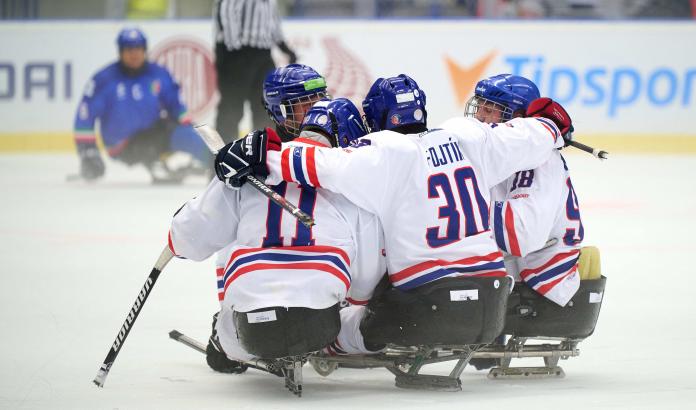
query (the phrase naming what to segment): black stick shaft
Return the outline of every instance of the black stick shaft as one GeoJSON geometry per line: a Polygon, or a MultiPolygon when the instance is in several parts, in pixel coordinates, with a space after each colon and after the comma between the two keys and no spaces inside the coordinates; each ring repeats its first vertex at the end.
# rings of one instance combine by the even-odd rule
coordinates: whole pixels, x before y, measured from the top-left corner
{"type": "Polygon", "coordinates": [[[313,218],[298,207],[285,199],[285,198],[274,191],[267,185],[252,175],[247,175],[247,180],[252,186],[275,203],[280,206],[291,214],[296,218],[304,225],[310,229],[315,223],[313,218]]]}
{"type": "MultiPolygon", "coordinates": [[[[274,191],[267,185],[252,175],[248,175],[246,178],[251,185],[270,200],[290,213],[309,229],[315,224],[314,219],[295,205],[289,202],[283,197],[274,191]]],[[[216,129],[204,124],[195,127],[195,130],[214,155],[226,145],[216,129]]]]}
{"type": "Polygon", "coordinates": [[[176,330],[172,330],[169,334],[170,338],[180,342],[180,343],[184,344],[201,353],[206,354],[206,346],[196,340],[189,337],[176,330]]]}
{"type": "Polygon", "coordinates": [[[598,158],[603,159],[607,159],[608,155],[606,151],[595,149],[591,147],[576,141],[569,141],[568,144],[583,151],[587,152],[598,158]]]}
{"type": "Polygon", "coordinates": [[[135,322],[162,270],[171,259],[174,256],[167,245],[160,255],[156,263],[145,282],[121,327],[105,359],[93,381],[97,386],[102,387],[108,374],[135,322]]]}

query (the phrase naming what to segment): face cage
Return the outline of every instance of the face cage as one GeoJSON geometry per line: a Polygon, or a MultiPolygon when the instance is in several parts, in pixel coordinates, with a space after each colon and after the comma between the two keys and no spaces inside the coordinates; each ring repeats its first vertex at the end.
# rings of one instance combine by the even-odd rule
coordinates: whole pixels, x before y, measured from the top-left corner
{"type": "Polygon", "coordinates": [[[314,94],[294,98],[282,101],[280,105],[280,110],[285,120],[281,125],[284,127],[287,133],[295,137],[299,136],[301,127],[304,117],[313,104],[326,97],[330,98],[325,91],[321,91],[314,94]],[[296,113],[302,111],[298,108],[304,106],[304,112],[300,118],[296,118],[296,113]]]}
{"type": "Polygon", "coordinates": [[[509,107],[505,107],[495,101],[478,96],[474,95],[468,101],[465,108],[464,117],[470,117],[475,118],[478,111],[479,107],[486,103],[490,103],[487,107],[493,110],[500,111],[501,121],[502,122],[512,119],[513,112],[509,107]]]}

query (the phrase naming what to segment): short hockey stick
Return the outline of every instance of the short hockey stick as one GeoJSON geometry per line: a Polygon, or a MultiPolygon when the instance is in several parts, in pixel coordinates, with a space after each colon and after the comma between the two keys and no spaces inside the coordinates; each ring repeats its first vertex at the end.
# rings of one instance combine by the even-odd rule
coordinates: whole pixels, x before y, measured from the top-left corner
{"type": "MultiPolygon", "coordinates": [[[[286,210],[296,218],[304,225],[309,228],[315,224],[314,219],[295,205],[287,201],[285,198],[274,191],[267,185],[252,175],[247,175],[246,179],[252,186],[279,206],[286,210]]],[[[194,127],[196,131],[206,144],[214,155],[225,145],[222,138],[218,132],[210,126],[204,124],[194,127]]]]}
{"type": "Polygon", "coordinates": [[[206,354],[206,346],[198,341],[187,336],[176,330],[169,331],[170,338],[192,348],[193,349],[201,353],[206,354]]]}
{"type": "MultiPolygon", "coordinates": [[[[201,353],[206,354],[206,346],[202,343],[194,339],[187,336],[176,330],[169,331],[170,338],[183,344],[201,353]]],[[[252,362],[244,361],[239,362],[249,367],[277,375],[278,368],[279,368],[277,364],[273,364],[267,361],[260,359],[252,362]]]]}
{"type": "Polygon", "coordinates": [[[603,160],[608,158],[608,152],[601,150],[595,149],[591,147],[576,141],[571,140],[567,142],[567,144],[581,150],[589,153],[598,158],[603,160]]]}
{"type": "Polygon", "coordinates": [[[145,282],[128,314],[115,339],[113,344],[93,381],[98,387],[103,387],[106,378],[114,362],[133,326],[154,285],[163,269],[174,255],[167,245],[162,252],[145,282]]]}

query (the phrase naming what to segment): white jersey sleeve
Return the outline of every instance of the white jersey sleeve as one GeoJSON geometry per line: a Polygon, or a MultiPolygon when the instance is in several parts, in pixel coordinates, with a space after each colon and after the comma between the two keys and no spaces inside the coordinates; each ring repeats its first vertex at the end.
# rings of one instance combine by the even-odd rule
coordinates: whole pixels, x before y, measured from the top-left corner
{"type": "Polygon", "coordinates": [[[210,182],[204,193],[186,203],[175,215],[172,221],[169,234],[169,248],[177,256],[198,261],[202,261],[229,244],[235,240],[239,221],[239,190],[232,190],[227,187],[216,178],[210,182]]]}
{"type": "Polygon", "coordinates": [[[395,141],[405,136],[389,131],[383,131],[361,138],[358,146],[341,149],[295,146],[284,144],[280,152],[273,151],[268,153],[268,163],[271,174],[268,180],[272,184],[283,180],[330,190],[343,195],[356,205],[372,213],[379,214],[390,206],[391,192],[394,188],[394,182],[399,180],[403,174],[408,172],[408,161],[394,161],[401,146],[395,141]]]}
{"type": "Polygon", "coordinates": [[[384,234],[378,219],[375,215],[362,210],[358,210],[358,221],[355,232],[357,251],[357,255],[353,264],[353,279],[346,300],[352,304],[357,305],[366,305],[369,300],[372,296],[377,285],[386,272],[386,260],[383,254],[384,250],[384,234]]]}
{"type": "Polygon", "coordinates": [[[563,146],[563,140],[555,124],[550,120],[543,118],[517,118],[502,124],[486,124],[472,118],[462,117],[457,117],[446,121],[439,127],[452,132],[460,137],[459,143],[479,170],[483,172],[487,180],[494,186],[501,182],[517,171],[535,168],[543,163],[548,159],[552,147],[559,148],[563,146]]]}

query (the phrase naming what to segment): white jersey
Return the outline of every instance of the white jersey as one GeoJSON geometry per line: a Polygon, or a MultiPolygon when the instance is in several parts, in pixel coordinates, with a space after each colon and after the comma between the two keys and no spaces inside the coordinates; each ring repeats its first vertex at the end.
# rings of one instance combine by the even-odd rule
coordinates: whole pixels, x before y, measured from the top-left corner
{"type": "Polygon", "coordinates": [[[404,135],[389,131],[370,134],[360,139],[356,147],[341,149],[290,146],[284,145],[280,152],[268,152],[268,163],[271,174],[268,181],[292,181],[341,193],[354,203],[378,216],[384,230],[388,272],[393,286],[406,290],[448,276],[472,275],[505,276],[503,258],[489,230],[489,201],[491,188],[518,170],[534,168],[547,160],[554,148],[562,144],[558,130],[552,122],[544,119],[517,119],[496,127],[463,117],[447,121],[442,128],[420,134],[404,135]]]}
{"type": "MultiPolygon", "coordinates": [[[[195,260],[203,260],[227,246],[222,270],[218,270],[218,285],[223,307],[245,312],[271,306],[327,308],[348,297],[355,303],[365,303],[371,296],[374,288],[386,270],[383,256],[382,231],[375,216],[355,206],[342,196],[328,191],[283,182],[271,188],[315,218],[316,225],[309,229],[247,184],[238,190],[229,189],[215,178],[201,196],[190,201],[174,216],[170,231],[170,247],[176,255],[195,260]]],[[[294,140],[290,145],[306,147],[310,145],[294,140]]]]}
{"type": "Polygon", "coordinates": [[[567,166],[560,152],[556,152],[542,165],[533,169],[518,172],[494,188],[491,195],[494,205],[491,210],[496,241],[500,249],[513,257],[505,259],[507,271],[518,281],[523,281],[542,295],[562,306],[568,302],[577,291],[580,281],[577,269],[580,247],[584,234],[578,203],[568,172],[567,166]],[[556,239],[554,244],[544,248],[547,241],[556,239]]]}

